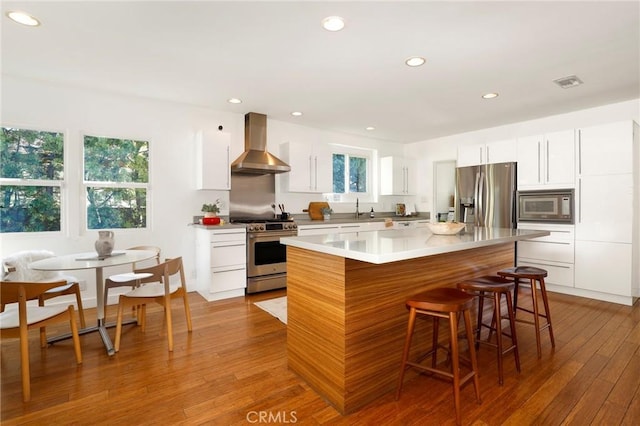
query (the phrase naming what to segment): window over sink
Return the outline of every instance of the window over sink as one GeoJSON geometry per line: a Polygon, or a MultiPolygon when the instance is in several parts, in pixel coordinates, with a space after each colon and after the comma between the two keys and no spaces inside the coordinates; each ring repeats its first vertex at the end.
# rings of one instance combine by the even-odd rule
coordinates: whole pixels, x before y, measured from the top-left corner
{"type": "Polygon", "coordinates": [[[325,195],[334,202],[353,202],[357,198],[363,200],[370,200],[372,196],[372,165],[375,152],[372,150],[336,145],[332,145],[332,160],[333,192],[325,195]]]}

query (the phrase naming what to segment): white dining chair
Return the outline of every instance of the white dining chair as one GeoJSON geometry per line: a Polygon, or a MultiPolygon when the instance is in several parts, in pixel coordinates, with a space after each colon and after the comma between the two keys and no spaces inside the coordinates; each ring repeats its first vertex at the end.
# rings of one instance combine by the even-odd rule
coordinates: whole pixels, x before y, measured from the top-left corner
{"type": "Polygon", "coordinates": [[[46,336],[46,326],[50,324],[69,320],[77,364],[82,364],[82,356],[78,331],[73,305],[59,305],[45,306],[27,305],[27,301],[36,299],[45,292],[65,284],[64,280],[46,283],[40,282],[26,282],[6,281],[0,282],[0,296],[4,305],[17,303],[17,310],[14,306],[6,307],[0,314],[0,334],[2,338],[20,338],[20,359],[23,394],[23,400],[27,403],[31,398],[28,331],[36,328],[40,328],[40,341],[42,349],[47,347],[46,336]]]}
{"type": "Polygon", "coordinates": [[[58,271],[42,271],[34,270],[28,267],[29,263],[56,256],[53,252],[46,250],[25,250],[10,255],[2,259],[2,281],[14,281],[43,283],[64,280],[63,284],[57,287],[51,288],[39,296],[38,300],[39,306],[44,306],[46,300],[65,295],[74,295],[75,297],[80,323],[82,328],[86,328],[86,325],[79,282],[77,278],[73,276],[63,274],[58,271]]]}
{"type": "Polygon", "coordinates": [[[134,273],[150,273],[151,277],[142,279],[139,287],[119,296],[115,342],[115,352],[119,351],[121,340],[123,313],[125,306],[141,306],[138,315],[138,322],[144,333],[146,325],[146,303],[155,302],[163,306],[167,331],[169,351],[173,351],[173,333],[171,301],[174,297],[183,299],[188,331],[192,332],[192,325],[184,271],[181,256],[151,267],[135,270],[134,273]]]}

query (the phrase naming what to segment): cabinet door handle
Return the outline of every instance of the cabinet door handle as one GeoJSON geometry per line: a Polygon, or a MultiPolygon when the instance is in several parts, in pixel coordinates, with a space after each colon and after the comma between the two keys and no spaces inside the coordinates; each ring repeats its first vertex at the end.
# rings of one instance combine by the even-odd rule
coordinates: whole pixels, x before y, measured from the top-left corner
{"type": "Polygon", "coordinates": [[[477,164],[483,164],[483,148],[481,147],[479,147],[479,163],[477,164]]]}
{"type": "Polygon", "coordinates": [[[581,166],[582,162],[581,147],[581,130],[578,130],[578,172],[581,176],[581,166]]]}
{"type": "Polygon", "coordinates": [[[544,182],[548,183],[549,181],[549,175],[550,177],[549,170],[550,166],[549,161],[549,141],[547,138],[546,143],[546,181],[544,182]]]}
{"type": "MultiPolygon", "coordinates": [[[[226,149],[227,153],[227,170],[231,171],[230,170],[230,148],[228,145],[226,149]]],[[[230,188],[230,173],[228,173],[227,176],[227,188],[230,188]]]]}
{"type": "Polygon", "coordinates": [[[313,159],[311,155],[309,157],[309,171],[310,169],[309,178],[309,189],[312,190],[313,188],[313,175],[311,171],[312,171],[313,167],[313,159]]]}
{"type": "Polygon", "coordinates": [[[540,141],[537,142],[538,160],[538,183],[541,183],[541,169],[542,165],[541,160],[541,146],[540,141]]]}
{"type": "Polygon", "coordinates": [[[581,177],[578,182],[578,211],[579,209],[578,216],[578,223],[580,223],[582,222],[581,218],[582,218],[582,192],[581,177]]]}
{"type": "Polygon", "coordinates": [[[314,158],[314,174],[315,180],[314,189],[317,190],[318,188],[318,160],[316,155],[314,158]]]}
{"type": "Polygon", "coordinates": [[[488,145],[486,148],[486,163],[489,164],[490,164],[490,148],[488,145]]]}

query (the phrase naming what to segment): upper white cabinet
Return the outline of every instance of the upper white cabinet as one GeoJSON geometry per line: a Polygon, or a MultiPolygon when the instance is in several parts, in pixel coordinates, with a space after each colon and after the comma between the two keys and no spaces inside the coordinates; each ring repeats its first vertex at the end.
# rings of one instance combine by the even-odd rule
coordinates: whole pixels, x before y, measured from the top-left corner
{"type": "Polygon", "coordinates": [[[479,145],[464,146],[458,147],[457,167],[473,166],[474,165],[500,163],[517,161],[516,140],[509,140],[497,141],[479,145]]]}
{"type": "Polygon", "coordinates": [[[518,189],[565,188],[573,188],[575,184],[575,130],[568,130],[540,135],[518,138],[517,142],[518,184],[518,189]]]}
{"type": "Polygon", "coordinates": [[[330,149],[326,144],[305,142],[287,142],[280,145],[280,149],[281,159],[286,162],[291,166],[291,172],[281,174],[281,180],[284,192],[324,193],[332,192],[332,158],[330,149]]]}
{"type": "Polygon", "coordinates": [[[631,120],[613,123],[578,129],[577,172],[579,176],[590,176],[612,174],[633,173],[633,148],[634,124],[631,120]]]}
{"type": "Polygon", "coordinates": [[[196,155],[197,189],[218,190],[230,190],[230,134],[218,131],[204,131],[198,133],[196,137],[196,155]]]}
{"type": "Polygon", "coordinates": [[[381,162],[380,195],[411,195],[415,194],[415,166],[413,161],[399,157],[382,157],[381,162]]]}

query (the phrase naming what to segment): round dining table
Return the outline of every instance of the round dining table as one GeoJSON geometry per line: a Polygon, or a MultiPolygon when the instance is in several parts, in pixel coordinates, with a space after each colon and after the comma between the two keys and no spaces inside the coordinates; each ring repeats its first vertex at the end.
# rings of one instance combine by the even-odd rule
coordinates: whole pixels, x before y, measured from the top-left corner
{"type": "MultiPolygon", "coordinates": [[[[36,261],[29,264],[28,267],[35,270],[48,271],[59,271],[74,270],[95,269],[96,287],[97,295],[97,326],[80,329],[79,333],[84,334],[97,331],[100,334],[108,355],[113,355],[115,351],[113,344],[108,334],[104,316],[104,307],[106,302],[104,299],[104,287],[103,268],[108,267],[134,263],[153,258],[158,254],[154,251],[142,250],[114,250],[111,255],[105,256],[100,256],[95,252],[89,252],[57,256],[36,261]]],[[[71,335],[61,335],[47,341],[51,343],[68,338],[71,335]]]]}

